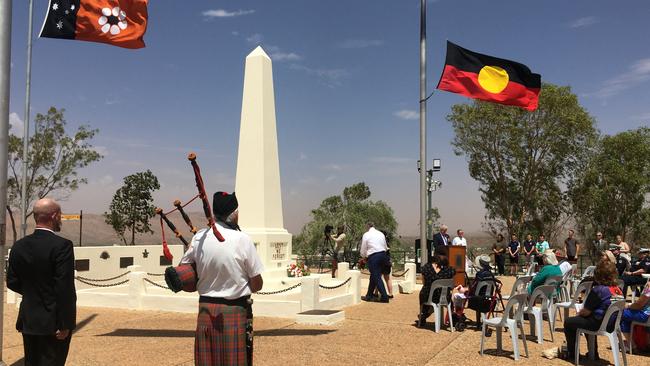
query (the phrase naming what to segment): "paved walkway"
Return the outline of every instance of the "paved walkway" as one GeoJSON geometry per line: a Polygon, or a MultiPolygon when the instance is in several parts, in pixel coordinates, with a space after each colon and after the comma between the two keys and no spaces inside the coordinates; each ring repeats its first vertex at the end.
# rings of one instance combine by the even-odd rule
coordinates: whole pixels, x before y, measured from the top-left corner
{"type": "MultiPolygon", "coordinates": [[[[300,326],[288,319],[256,317],[255,322],[255,365],[436,365],[493,365],[497,364],[538,365],[570,365],[562,360],[546,360],[540,356],[542,350],[560,345],[564,338],[562,331],[555,332],[555,342],[551,344],[547,326],[545,330],[545,342],[541,346],[532,340],[528,342],[530,357],[514,363],[509,338],[504,336],[505,353],[496,356],[496,340],[494,336],[486,340],[487,355],[481,357],[479,353],[480,333],[472,329],[451,334],[446,328],[437,334],[431,329],[419,329],[414,326],[418,304],[417,293],[409,295],[398,294],[390,304],[366,303],[346,308],[346,320],[334,326],[300,326]]],[[[79,328],[73,337],[67,365],[193,365],[194,315],[164,312],[117,310],[98,308],[79,308],[78,315],[79,328]]],[[[9,365],[23,365],[22,339],[14,327],[17,312],[12,305],[6,305],[4,321],[4,361],[9,365]]],[[[640,356],[636,355],[628,358],[628,365],[650,365],[650,355],[640,356]]],[[[602,338],[600,356],[611,362],[611,352],[602,338]]],[[[608,365],[606,361],[586,365],[608,365]]],[[[512,283],[512,279],[506,278],[503,282],[512,283]]],[[[582,339],[583,351],[587,347],[582,339]]]]}

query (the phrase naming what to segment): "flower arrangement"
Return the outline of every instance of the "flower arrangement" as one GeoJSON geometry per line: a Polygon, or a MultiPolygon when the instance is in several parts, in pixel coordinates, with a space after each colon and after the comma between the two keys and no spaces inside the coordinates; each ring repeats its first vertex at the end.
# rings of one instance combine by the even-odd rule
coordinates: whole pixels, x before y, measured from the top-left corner
{"type": "Polygon", "coordinates": [[[361,270],[365,269],[366,265],[366,259],[364,258],[360,258],[357,264],[358,269],[361,270]]]}
{"type": "Polygon", "coordinates": [[[300,263],[295,264],[291,264],[287,266],[287,276],[290,277],[298,277],[309,276],[310,274],[309,268],[303,263],[298,262],[300,263]]]}

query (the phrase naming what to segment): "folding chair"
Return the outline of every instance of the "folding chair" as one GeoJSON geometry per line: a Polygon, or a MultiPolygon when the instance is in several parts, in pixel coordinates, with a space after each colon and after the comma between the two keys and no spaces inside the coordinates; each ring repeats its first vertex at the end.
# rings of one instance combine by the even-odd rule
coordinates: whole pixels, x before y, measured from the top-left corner
{"type": "Polygon", "coordinates": [[[433,282],[430,289],[427,300],[423,305],[432,306],[434,310],[435,328],[435,332],[438,333],[444,318],[443,315],[443,309],[447,308],[447,315],[449,319],[451,332],[454,332],[453,322],[451,314],[452,314],[451,302],[447,301],[447,295],[454,286],[454,279],[441,279],[433,282]],[[432,300],[434,291],[440,288],[440,296],[438,302],[435,304],[432,300]]]}
{"type": "MultiPolygon", "coordinates": [[[[584,334],[588,335],[588,351],[590,360],[595,358],[594,352],[596,336],[605,336],[608,338],[612,352],[615,366],[620,366],[619,355],[619,346],[623,345],[623,339],[622,332],[620,328],[620,323],[623,311],[625,308],[625,300],[620,300],[612,303],[605,314],[599,329],[595,331],[591,331],[584,329],[578,328],[576,333],[575,356],[575,365],[579,365],[579,359],[580,339],[583,333],[584,334]],[[609,325],[615,317],[614,328],[611,332],[607,331],[608,323],[609,325]]],[[[627,366],[627,362],[625,349],[623,349],[623,364],[627,366]]]]}
{"type": "Polygon", "coordinates": [[[523,327],[523,312],[526,305],[527,294],[518,294],[511,297],[506,304],[502,317],[495,317],[483,320],[481,336],[480,353],[482,356],[484,352],[484,344],[487,327],[492,327],[496,328],[497,336],[497,351],[502,351],[502,331],[505,326],[509,329],[513,346],[514,359],[519,361],[519,351],[517,330],[519,330],[524,346],[527,358],[529,357],[525,333],[523,327]]]}

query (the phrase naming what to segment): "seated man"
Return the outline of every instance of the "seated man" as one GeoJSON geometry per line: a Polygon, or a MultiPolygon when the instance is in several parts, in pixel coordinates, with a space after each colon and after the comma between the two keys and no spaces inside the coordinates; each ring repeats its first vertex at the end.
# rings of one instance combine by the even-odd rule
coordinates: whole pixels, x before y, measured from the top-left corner
{"type": "Polygon", "coordinates": [[[542,258],[544,265],[540,271],[534,276],[531,282],[528,287],[528,293],[531,295],[535,288],[544,284],[547,278],[555,276],[562,276],[562,272],[561,270],[554,252],[551,250],[547,250],[542,254],[542,258]]]}
{"type": "Polygon", "coordinates": [[[620,246],[615,244],[611,244],[609,249],[612,254],[614,255],[615,259],[615,265],[617,269],[618,277],[622,277],[623,273],[628,269],[630,265],[627,259],[623,256],[621,256],[621,248],[620,246]]]}
{"type": "Polygon", "coordinates": [[[632,321],[646,323],[650,316],[650,281],[646,283],[641,294],[638,298],[635,303],[631,304],[628,308],[624,310],[621,321],[621,329],[626,341],[626,349],[629,349],[629,343],[633,341],[630,336],[631,325],[632,321]]]}
{"type": "Polygon", "coordinates": [[[630,270],[624,272],[622,278],[624,282],[623,292],[623,296],[627,298],[627,290],[629,286],[636,285],[643,285],[649,280],[642,276],[643,274],[650,273],[650,259],[649,257],[650,249],[646,248],[641,248],[638,253],[639,253],[639,258],[632,263],[630,270]]]}

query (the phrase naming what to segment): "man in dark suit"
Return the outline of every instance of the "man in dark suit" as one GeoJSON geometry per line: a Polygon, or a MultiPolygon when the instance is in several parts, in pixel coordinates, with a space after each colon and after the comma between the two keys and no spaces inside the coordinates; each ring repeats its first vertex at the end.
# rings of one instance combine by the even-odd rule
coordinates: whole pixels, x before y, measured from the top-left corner
{"type": "Polygon", "coordinates": [[[439,255],[448,256],[448,250],[447,246],[451,245],[450,237],[447,233],[448,229],[447,225],[441,224],[439,233],[435,234],[433,237],[434,255],[439,255]]]}
{"type": "Polygon", "coordinates": [[[43,198],[34,203],[33,211],[36,227],[35,232],[16,242],[10,253],[7,275],[7,287],[22,295],[16,327],[23,336],[25,364],[29,366],[44,365],[64,365],[67,357],[72,332],[76,324],[76,294],[74,280],[74,256],[72,242],[53,233],[61,230],[61,208],[53,199],[43,198]]]}

